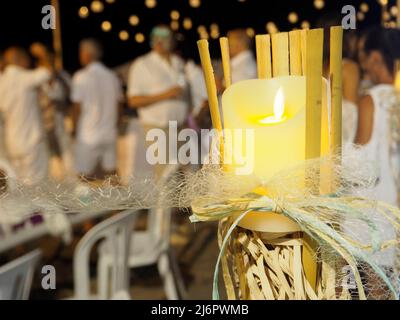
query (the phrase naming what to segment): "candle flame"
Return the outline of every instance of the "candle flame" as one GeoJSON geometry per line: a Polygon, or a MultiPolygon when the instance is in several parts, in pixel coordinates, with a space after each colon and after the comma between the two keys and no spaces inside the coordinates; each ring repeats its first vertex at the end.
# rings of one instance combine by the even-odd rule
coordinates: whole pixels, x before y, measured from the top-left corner
{"type": "Polygon", "coordinates": [[[272,124],[282,122],[285,118],[283,114],[284,114],[284,96],[283,89],[284,88],[280,87],[275,97],[273,111],[274,109],[274,114],[271,116],[269,116],[258,121],[261,123],[264,124],[272,124]]]}

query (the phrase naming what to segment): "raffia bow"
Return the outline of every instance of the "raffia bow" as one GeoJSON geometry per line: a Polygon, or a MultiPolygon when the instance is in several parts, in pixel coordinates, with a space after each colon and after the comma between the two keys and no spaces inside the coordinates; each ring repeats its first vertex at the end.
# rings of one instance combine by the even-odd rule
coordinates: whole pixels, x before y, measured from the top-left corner
{"type": "MultiPolygon", "coordinates": [[[[252,211],[280,213],[297,222],[303,231],[318,242],[328,245],[347,262],[353,272],[361,300],[366,298],[361,278],[357,265],[361,262],[367,263],[386,284],[396,298],[398,290],[381,267],[375,263],[367,253],[382,250],[394,245],[398,244],[398,240],[380,241],[379,236],[379,231],[366,214],[371,205],[370,200],[359,197],[316,196],[303,199],[277,201],[268,197],[252,193],[241,198],[218,202],[210,202],[211,198],[207,197],[195,199],[192,204],[193,215],[191,217],[191,222],[220,220],[228,217],[237,216],[233,223],[230,227],[223,240],[214,273],[213,299],[219,299],[218,284],[218,275],[220,262],[226,246],[233,231],[246,214],[252,211]],[[316,212],[331,213],[335,215],[353,217],[367,223],[372,236],[372,245],[366,245],[359,242],[334,228],[329,222],[333,222],[327,216],[324,220],[324,214],[317,215],[316,212]]],[[[400,219],[400,209],[381,202],[375,202],[375,207],[377,211],[386,216],[389,214],[400,219]]],[[[399,226],[397,222],[396,229],[399,226]]]]}

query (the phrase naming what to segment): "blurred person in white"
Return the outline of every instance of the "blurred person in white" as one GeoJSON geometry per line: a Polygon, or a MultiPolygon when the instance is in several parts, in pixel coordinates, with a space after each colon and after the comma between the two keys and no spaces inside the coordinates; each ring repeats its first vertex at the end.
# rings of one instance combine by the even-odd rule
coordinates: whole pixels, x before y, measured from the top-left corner
{"type": "MultiPolygon", "coordinates": [[[[65,127],[65,118],[69,110],[70,103],[69,99],[71,83],[71,77],[64,69],[55,71],[52,79],[41,86],[39,92],[39,103],[42,109],[44,124],[48,142],[50,155],[49,175],[55,178],[60,179],[74,172],[73,167],[72,144],[71,138],[65,127]]],[[[55,56],[54,52],[43,44],[37,42],[30,45],[30,52],[33,57],[37,57],[40,52],[44,52],[47,54],[49,63],[55,67],[55,56]]]]}
{"type": "Polygon", "coordinates": [[[192,60],[189,60],[185,66],[185,73],[189,85],[191,105],[191,112],[188,118],[188,123],[189,127],[197,131],[201,140],[196,147],[200,146],[199,155],[199,164],[204,162],[209,156],[209,144],[207,140],[208,137],[204,137],[200,135],[201,129],[211,129],[211,121],[208,103],[208,99],[205,81],[202,69],[199,64],[192,60]]]}
{"type": "Polygon", "coordinates": [[[254,55],[251,49],[251,38],[247,34],[245,30],[241,29],[236,29],[228,32],[229,48],[230,55],[231,59],[231,71],[232,83],[244,80],[257,78],[257,67],[254,55]]]}
{"type": "MultiPolygon", "coordinates": [[[[365,153],[366,160],[372,161],[376,166],[378,179],[373,189],[364,191],[368,197],[394,205],[398,207],[400,179],[400,98],[394,87],[395,68],[395,61],[400,58],[400,31],[396,29],[384,29],[380,26],[372,29],[367,33],[364,46],[365,54],[365,69],[373,85],[360,100],[358,107],[359,111],[357,133],[355,139],[355,143],[362,146],[365,153]]],[[[383,266],[389,271],[400,261],[396,261],[396,250],[389,249],[385,252],[374,255],[376,262],[383,266]]],[[[379,232],[383,233],[385,241],[396,237],[393,227],[386,221],[375,221],[379,232]]],[[[368,228],[360,227],[359,234],[369,235],[368,228]]],[[[353,228],[352,232],[357,232],[353,228]]]]}
{"type": "MultiPolygon", "coordinates": [[[[130,184],[134,179],[139,178],[145,179],[147,175],[151,174],[151,165],[146,160],[145,137],[143,127],[140,122],[137,110],[129,107],[125,98],[119,119],[118,127],[119,131],[117,147],[117,171],[119,178],[120,184],[130,184]]],[[[126,74],[126,77],[120,73],[119,77],[123,86],[124,91],[126,91],[128,78],[128,73],[131,63],[129,63],[126,74]]]]}
{"type": "Polygon", "coordinates": [[[116,75],[101,62],[102,54],[102,47],[95,39],[86,39],[81,41],[79,49],[79,56],[80,62],[83,68],[74,74],[72,82],[71,97],[73,104],[74,129],[76,137],[75,146],[75,168],[78,174],[88,179],[101,179],[116,173],[116,152],[117,124],[119,108],[119,104],[123,99],[121,85],[116,75]]]}
{"type": "Polygon", "coordinates": [[[397,136],[400,130],[398,126],[400,114],[400,102],[394,86],[395,74],[395,61],[400,58],[400,31],[395,29],[385,29],[377,27],[368,32],[365,42],[366,62],[366,71],[371,80],[373,85],[359,101],[359,112],[357,132],[355,139],[355,143],[363,146],[368,152],[368,156],[379,165],[379,180],[376,186],[374,196],[378,199],[396,205],[398,204],[398,180],[400,159],[399,146],[400,142],[397,136]]]}
{"type": "MultiPolygon", "coordinates": [[[[153,28],[150,37],[150,45],[152,49],[150,52],[136,59],[130,68],[127,93],[129,106],[138,110],[139,118],[144,128],[146,134],[153,128],[161,129],[168,135],[169,121],[175,121],[178,128],[183,125],[187,115],[188,109],[188,104],[185,95],[186,82],[184,72],[184,64],[183,60],[173,53],[175,42],[173,32],[166,26],[160,25],[153,28]]],[[[164,164],[156,164],[153,168],[156,176],[159,176],[164,168],[164,164]]],[[[167,164],[169,159],[168,146],[168,140],[167,138],[166,153],[167,164]]],[[[154,142],[146,141],[147,147],[154,142]]]]}
{"type": "Polygon", "coordinates": [[[44,52],[39,52],[38,61],[39,67],[33,70],[29,70],[31,62],[28,54],[23,48],[13,47],[6,50],[4,55],[5,69],[0,80],[0,108],[4,121],[5,144],[7,156],[19,179],[27,183],[35,183],[47,177],[48,173],[48,159],[49,155],[39,106],[37,92],[39,87],[50,79],[52,75],[52,69],[44,52]]]}

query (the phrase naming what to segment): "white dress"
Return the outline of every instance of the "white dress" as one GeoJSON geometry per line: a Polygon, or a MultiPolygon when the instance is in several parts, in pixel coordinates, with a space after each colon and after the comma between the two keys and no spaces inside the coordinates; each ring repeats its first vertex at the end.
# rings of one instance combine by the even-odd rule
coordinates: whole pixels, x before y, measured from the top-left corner
{"type": "Polygon", "coordinates": [[[367,92],[372,98],[374,106],[373,126],[372,135],[370,141],[364,146],[368,160],[375,162],[379,179],[374,188],[373,197],[377,200],[383,201],[394,205],[398,205],[397,200],[397,187],[396,181],[398,177],[398,171],[400,159],[399,142],[396,137],[396,128],[398,124],[394,121],[399,117],[400,110],[400,106],[395,89],[392,85],[381,84],[373,87],[367,92]]]}
{"type": "Polygon", "coordinates": [[[358,117],[357,112],[358,112],[357,107],[353,102],[343,99],[342,104],[342,138],[343,144],[353,143],[356,135],[358,117]]]}
{"type": "MultiPolygon", "coordinates": [[[[399,141],[396,131],[400,129],[398,120],[395,119],[400,118],[400,103],[393,85],[381,84],[375,86],[368,90],[367,94],[371,96],[374,107],[373,126],[371,138],[367,144],[363,146],[367,160],[372,161],[376,167],[376,171],[378,179],[374,187],[366,191],[365,195],[371,199],[382,201],[392,205],[397,206],[398,183],[400,158],[399,141]]],[[[382,236],[381,241],[385,241],[396,238],[395,231],[393,227],[386,219],[382,219],[380,215],[376,215],[375,209],[371,208],[371,217],[382,236]]],[[[391,248],[381,252],[373,254],[375,262],[383,266],[390,267],[394,265],[396,253],[395,249],[391,248]]],[[[371,232],[366,233],[367,227],[362,232],[364,236],[371,237],[371,232]]]]}

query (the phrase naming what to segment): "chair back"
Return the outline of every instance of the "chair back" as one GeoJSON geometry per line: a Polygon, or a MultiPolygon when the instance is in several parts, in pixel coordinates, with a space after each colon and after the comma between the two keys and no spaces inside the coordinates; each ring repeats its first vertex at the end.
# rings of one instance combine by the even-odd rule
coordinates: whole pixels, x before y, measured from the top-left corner
{"type": "Polygon", "coordinates": [[[111,217],[95,226],[85,234],[85,235],[79,242],[75,250],[73,264],[75,299],[89,299],[90,295],[90,254],[95,244],[99,244],[100,241],[104,241],[107,246],[110,246],[110,251],[112,260],[111,265],[111,273],[106,276],[111,276],[106,283],[110,285],[104,288],[98,288],[98,295],[99,299],[108,299],[113,297],[117,292],[129,290],[129,276],[128,259],[134,223],[137,215],[135,211],[128,210],[111,217]]]}
{"type": "Polygon", "coordinates": [[[41,251],[37,249],[0,267],[0,300],[28,300],[35,268],[35,267],[41,256],[41,251]]]}

